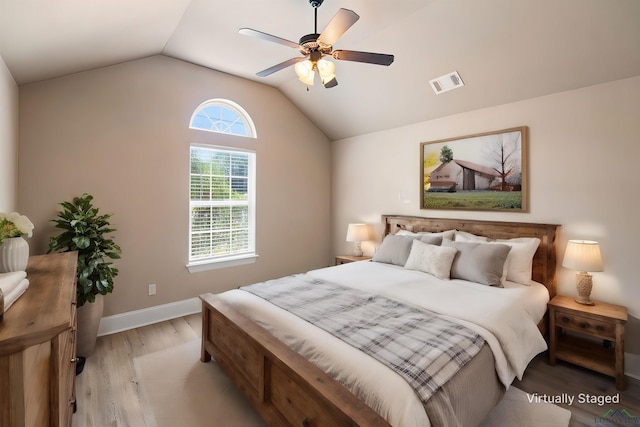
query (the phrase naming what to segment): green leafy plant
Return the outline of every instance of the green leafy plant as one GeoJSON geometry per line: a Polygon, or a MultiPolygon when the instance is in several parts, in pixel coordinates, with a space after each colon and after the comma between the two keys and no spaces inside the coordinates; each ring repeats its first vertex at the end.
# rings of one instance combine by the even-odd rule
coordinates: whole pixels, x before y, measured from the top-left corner
{"type": "Polygon", "coordinates": [[[110,227],[109,219],[113,214],[99,214],[99,209],[92,206],[93,197],[86,193],[81,196],[73,198],[72,202],[61,202],[62,209],[58,214],[58,219],[52,220],[61,233],[50,238],[48,252],[61,251],[61,252],[78,251],[77,286],[77,305],[81,306],[88,302],[94,302],[97,294],[105,295],[113,291],[114,278],[118,273],[118,269],[107,259],[120,259],[121,249],[111,238],[104,236],[117,230],[110,227]]]}

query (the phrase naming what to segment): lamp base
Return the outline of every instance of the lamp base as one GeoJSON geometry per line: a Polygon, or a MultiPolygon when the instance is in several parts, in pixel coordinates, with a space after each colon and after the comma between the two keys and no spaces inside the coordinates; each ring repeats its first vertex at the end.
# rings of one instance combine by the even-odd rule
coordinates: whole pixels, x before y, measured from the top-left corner
{"type": "Polygon", "coordinates": [[[576,275],[576,285],[578,293],[578,297],[575,298],[575,301],[581,304],[586,305],[594,305],[594,302],[590,298],[592,287],[592,276],[586,272],[577,272],[576,275]]]}
{"type": "Polygon", "coordinates": [[[363,256],[363,252],[361,247],[361,243],[359,242],[355,242],[354,247],[352,254],[353,256],[357,256],[358,257],[363,256]]]}
{"type": "Polygon", "coordinates": [[[581,304],[586,305],[592,306],[596,304],[591,300],[589,299],[586,300],[583,300],[578,297],[576,297],[575,300],[576,302],[581,304]]]}

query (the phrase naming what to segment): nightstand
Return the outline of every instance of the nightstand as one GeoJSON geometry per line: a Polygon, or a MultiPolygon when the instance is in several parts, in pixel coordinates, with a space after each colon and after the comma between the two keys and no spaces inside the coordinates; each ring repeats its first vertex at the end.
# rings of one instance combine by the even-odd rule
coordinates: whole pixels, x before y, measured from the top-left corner
{"type": "Polygon", "coordinates": [[[557,359],[562,360],[614,377],[616,382],[616,388],[621,391],[624,387],[624,330],[627,319],[627,307],[597,302],[592,306],[580,304],[570,297],[558,295],[549,302],[550,335],[549,352],[549,364],[554,365],[557,359]],[[593,340],[593,338],[605,340],[601,343],[593,340]],[[564,331],[578,332],[578,334],[569,334],[564,331]]]}
{"type": "Polygon", "coordinates": [[[373,258],[370,256],[356,256],[346,255],[342,255],[340,256],[336,256],[335,259],[335,265],[339,265],[348,263],[352,262],[369,260],[373,258]]]}

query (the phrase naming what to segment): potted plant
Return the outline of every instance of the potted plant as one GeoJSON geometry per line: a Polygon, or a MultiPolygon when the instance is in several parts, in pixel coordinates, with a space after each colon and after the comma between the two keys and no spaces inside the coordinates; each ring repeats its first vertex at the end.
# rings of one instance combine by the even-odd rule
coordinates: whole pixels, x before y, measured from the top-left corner
{"type": "Polygon", "coordinates": [[[34,226],[27,217],[16,212],[10,213],[0,213],[0,273],[2,273],[25,270],[28,261],[29,251],[28,243],[22,237],[31,237],[34,226]]]}
{"type": "Polygon", "coordinates": [[[109,219],[113,214],[99,214],[99,209],[92,206],[93,197],[86,193],[79,197],[74,197],[72,202],[61,202],[62,209],[58,214],[58,219],[52,220],[56,228],[62,230],[59,234],[50,238],[48,252],[61,251],[78,251],[77,284],[77,317],[78,321],[77,348],[77,354],[81,357],[86,357],[92,354],[95,349],[96,338],[100,320],[103,312],[103,296],[113,291],[114,278],[118,274],[118,270],[108,259],[119,259],[121,254],[121,248],[110,238],[105,235],[115,231],[110,225],[109,219]]]}

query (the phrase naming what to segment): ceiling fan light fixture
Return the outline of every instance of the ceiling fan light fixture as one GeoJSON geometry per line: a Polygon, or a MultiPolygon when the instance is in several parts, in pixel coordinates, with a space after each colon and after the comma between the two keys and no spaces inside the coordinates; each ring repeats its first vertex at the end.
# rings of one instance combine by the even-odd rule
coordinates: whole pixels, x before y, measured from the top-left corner
{"type": "Polygon", "coordinates": [[[312,73],[307,76],[299,76],[298,79],[303,83],[308,86],[312,86],[314,85],[314,81],[315,73],[312,73]]]}
{"type": "Polygon", "coordinates": [[[325,84],[336,78],[335,71],[335,64],[331,61],[324,59],[320,59],[317,63],[317,68],[321,78],[323,84],[325,84]]]}
{"type": "Polygon", "coordinates": [[[314,83],[315,71],[313,62],[307,59],[299,62],[295,65],[295,71],[300,81],[304,83],[308,86],[312,86],[314,83]]]}

